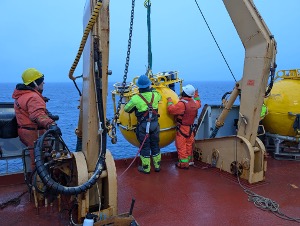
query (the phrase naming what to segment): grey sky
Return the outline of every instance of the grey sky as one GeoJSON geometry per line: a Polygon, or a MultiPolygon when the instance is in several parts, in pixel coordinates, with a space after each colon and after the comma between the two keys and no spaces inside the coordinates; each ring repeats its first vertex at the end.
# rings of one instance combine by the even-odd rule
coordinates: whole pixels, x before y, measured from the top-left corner
{"type": "MultiPolygon", "coordinates": [[[[34,67],[44,73],[48,82],[69,82],[68,73],[75,57],[82,37],[82,18],[85,0],[42,1],[38,0],[17,1],[7,0],[0,0],[0,7],[1,53],[0,57],[1,67],[0,82],[21,82],[20,76],[27,67],[34,67]]],[[[186,80],[214,80],[218,81],[233,80],[208,30],[194,1],[190,0],[182,1],[161,0],[157,1],[152,0],[151,28],[152,34],[153,73],[174,70],[179,71],[179,75],[186,80]]],[[[278,45],[278,51],[277,58],[278,70],[299,68],[298,54],[300,49],[300,34],[298,14],[300,10],[299,0],[274,1],[260,0],[253,0],[269,28],[274,35],[278,45]]],[[[241,78],[244,56],[244,50],[237,34],[222,1],[218,0],[203,1],[197,0],[214,35],[237,79],[241,78]]],[[[128,37],[131,6],[131,0],[110,0],[110,7],[111,18],[110,61],[109,69],[114,72],[109,81],[122,81],[124,71],[128,37]]],[[[143,1],[136,1],[135,14],[129,72],[127,76],[129,80],[144,73],[148,63],[147,54],[147,32],[146,9],[143,1]]],[[[74,75],[81,74],[82,67],[80,63],[74,75]]]]}

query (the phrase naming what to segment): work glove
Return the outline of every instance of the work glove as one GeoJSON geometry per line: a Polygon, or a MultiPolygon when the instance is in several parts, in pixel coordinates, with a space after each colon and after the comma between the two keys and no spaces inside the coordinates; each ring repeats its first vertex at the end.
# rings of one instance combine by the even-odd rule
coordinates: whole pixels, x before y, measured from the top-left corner
{"type": "Polygon", "coordinates": [[[173,102],[173,101],[171,97],[167,97],[167,101],[169,102],[173,102]]]}
{"type": "Polygon", "coordinates": [[[58,115],[54,115],[50,112],[48,110],[48,114],[49,118],[50,118],[55,121],[59,120],[59,116],[58,115]]]}
{"type": "Polygon", "coordinates": [[[194,96],[194,100],[198,101],[199,100],[200,102],[199,92],[198,94],[198,89],[196,89],[194,96]]]}
{"type": "Polygon", "coordinates": [[[171,97],[168,97],[167,100],[167,106],[169,106],[173,105],[173,101],[171,97]]]}
{"type": "Polygon", "coordinates": [[[50,100],[49,98],[45,97],[43,97],[44,101],[47,102],[50,100]]]}
{"type": "Polygon", "coordinates": [[[48,129],[54,131],[55,133],[56,134],[61,136],[62,134],[61,130],[60,129],[57,125],[57,124],[54,123],[50,125],[48,129]]]}

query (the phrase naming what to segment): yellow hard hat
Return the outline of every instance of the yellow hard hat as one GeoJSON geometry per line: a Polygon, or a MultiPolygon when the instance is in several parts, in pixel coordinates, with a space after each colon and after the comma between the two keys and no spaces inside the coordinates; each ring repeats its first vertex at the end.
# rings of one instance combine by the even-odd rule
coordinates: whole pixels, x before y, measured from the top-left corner
{"type": "Polygon", "coordinates": [[[34,68],[29,68],[25,70],[22,75],[22,79],[24,84],[27,85],[39,78],[43,77],[43,74],[34,68]]]}

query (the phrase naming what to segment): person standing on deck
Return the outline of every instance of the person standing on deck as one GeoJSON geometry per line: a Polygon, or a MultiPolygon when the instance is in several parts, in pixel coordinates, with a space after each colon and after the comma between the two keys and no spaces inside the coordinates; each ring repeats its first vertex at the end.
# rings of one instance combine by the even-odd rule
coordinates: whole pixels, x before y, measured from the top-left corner
{"type": "Polygon", "coordinates": [[[139,94],[135,94],[125,106],[124,111],[131,114],[134,110],[138,122],[136,130],[136,136],[140,144],[141,151],[140,152],[140,158],[143,166],[138,166],[138,171],[149,175],[151,169],[150,158],[152,155],[153,163],[155,168],[155,172],[159,172],[161,165],[161,155],[159,145],[159,133],[160,129],[158,121],[158,104],[161,99],[161,96],[158,92],[151,88],[151,82],[149,78],[145,75],[141,75],[138,80],[136,84],[139,89],[139,94]]]}
{"type": "Polygon", "coordinates": [[[194,138],[193,127],[195,119],[197,115],[198,110],[201,106],[201,103],[198,92],[192,85],[185,85],[183,89],[181,96],[178,103],[175,105],[170,97],[167,98],[168,104],[167,110],[170,115],[175,115],[175,119],[177,123],[177,130],[176,134],[175,143],[178,154],[178,161],[175,166],[182,169],[188,169],[189,165],[193,163],[193,148],[194,138]]]}
{"type": "Polygon", "coordinates": [[[46,108],[46,103],[44,97],[42,96],[44,81],[44,75],[40,72],[33,68],[29,68],[23,72],[22,77],[23,83],[17,84],[15,89],[12,95],[12,98],[15,99],[14,106],[18,127],[18,134],[21,141],[23,143],[30,148],[31,167],[33,171],[35,166],[34,157],[34,149],[33,151],[34,143],[38,137],[44,133],[46,129],[50,129],[54,130],[57,134],[61,135],[61,131],[53,119],[49,117],[49,113],[46,108]]]}

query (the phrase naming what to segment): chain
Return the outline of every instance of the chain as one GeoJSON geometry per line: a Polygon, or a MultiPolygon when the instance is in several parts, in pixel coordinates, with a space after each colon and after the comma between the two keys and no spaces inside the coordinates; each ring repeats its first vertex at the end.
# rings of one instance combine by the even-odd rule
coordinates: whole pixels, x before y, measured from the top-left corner
{"type": "Polygon", "coordinates": [[[151,6],[151,1],[149,0],[145,0],[144,3],[144,7],[147,8],[149,7],[147,6],[151,6]]]}
{"type": "Polygon", "coordinates": [[[128,71],[130,58],[130,53],[132,37],[133,26],[134,14],[135,0],[132,0],[131,18],[130,22],[129,37],[128,42],[128,46],[126,60],[125,66],[123,79],[121,92],[120,95],[120,100],[119,98],[117,109],[112,122],[113,129],[112,130],[112,134],[115,135],[116,133],[116,129],[115,125],[120,116],[119,113],[121,108],[122,100],[124,96],[124,94],[126,83],[128,71]]]}

